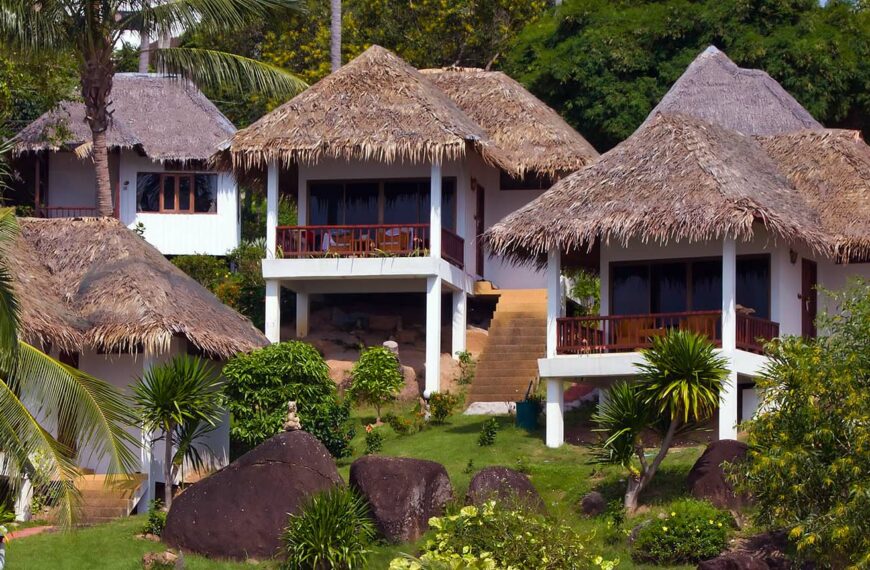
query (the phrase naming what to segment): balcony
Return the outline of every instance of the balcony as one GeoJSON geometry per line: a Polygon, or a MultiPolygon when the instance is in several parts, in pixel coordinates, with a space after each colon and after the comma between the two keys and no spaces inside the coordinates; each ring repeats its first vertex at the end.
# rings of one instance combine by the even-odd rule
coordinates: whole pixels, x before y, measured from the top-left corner
{"type": "MultiPolygon", "coordinates": [[[[664,335],[670,330],[689,330],[705,335],[717,346],[721,346],[721,311],[691,311],[693,312],[662,313],[643,315],[598,316],[563,318],[557,319],[557,354],[589,354],[631,352],[650,347],[653,339],[664,335]]],[[[750,315],[737,314],[736,345],[738,349],[759,354],[763,353],[763,343],[779,336],[779,323],[750,315]]]]}
{"type": "Polygon", "coordinates": [[[99,210],[94,207],[53,207],[39,206],[35,212],[36,217],[43,218],[66,218],[89,217],[95,217],[99,216],[99,210]]]}
{"type": "MultiPolygon", "coordinates": [[[[384,257],[420,257],[429,255],[430,247],[430,224],[373,224],[366,225],[294,226],[279,226],[276,233],[277,249],[280,257],[293,259],[306,258],[361,258],[384,257]]],[[[460,268],[464,268],[464,240],[449,229],[441,229],[441,258],[460,268]]]]}

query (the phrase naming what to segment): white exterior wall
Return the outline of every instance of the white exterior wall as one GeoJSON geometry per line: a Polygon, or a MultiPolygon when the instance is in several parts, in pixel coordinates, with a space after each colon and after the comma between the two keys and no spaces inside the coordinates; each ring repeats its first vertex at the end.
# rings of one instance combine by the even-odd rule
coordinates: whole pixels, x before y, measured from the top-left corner
{"type": "Polygon", "coordinates": [[[90,159],[78,159],[73,152],[51,152],[48,157],[48,207],[76,207],[91,208],[96,207],[95,185],[96,181],[93,163],[90,159]]]}
{"type": "Polygon", "coordinates": [[[162,172],[167,171],[162,164],[140,156],[131,151],[122,151],[119,174],[120,194],[120,216],[123,223],[132,229],[141,222],[145,229],[145,239],[165,255],[199,254],[224,255],[239,244],[241,231],[238,189],[231,173],[218,173],[217,192],[217,212],[213,214],[169,214],[136,212],[136,195],[137,173],[142,172],[162,172]]]}

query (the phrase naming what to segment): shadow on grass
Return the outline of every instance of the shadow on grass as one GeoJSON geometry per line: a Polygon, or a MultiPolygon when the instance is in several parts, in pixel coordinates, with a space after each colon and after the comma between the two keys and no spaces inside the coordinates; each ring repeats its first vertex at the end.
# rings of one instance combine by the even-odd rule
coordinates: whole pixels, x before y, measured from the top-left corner
{"type": "MultiPolygon", "coordinates": [[[[690,467],[681,465],[676,466],[664,466],[660,468],[651,482],[640,496],[640,504],[649,506],[665,504],[678,499],[686,497],[688,492],[686,480],[690,467]]],[[[620,478],[609,477],[593,488],[602,494],[606,501],[623,500],[627,484],[624,475],[620,478]]]]}

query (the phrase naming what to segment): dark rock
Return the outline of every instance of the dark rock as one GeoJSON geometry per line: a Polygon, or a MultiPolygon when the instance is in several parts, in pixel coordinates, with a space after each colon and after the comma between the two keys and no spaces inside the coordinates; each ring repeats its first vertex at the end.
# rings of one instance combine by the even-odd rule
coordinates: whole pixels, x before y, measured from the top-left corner
{"type": "Polygon", "coordinates": [[[594,517],[603,513],[606,510],[607,504],[602,494],[596,491],[592,491],[584,496],[581,500],[580,504],[581,512],[588,517],[594,517]]]}
{"type": "Polygon", "coordinates": [[[762,560],[773,570],[788,570],[797,567],[787,554],[789,549],[789,543],[786,532],[782,531],[773,531],[752,536],[743,540],[737,550],[749,553],[756,558],[762,560]]]}
{"type": "Polygon", "coordinates": [[[694,465],[690,471],[687,480],[689,492],[698,499],[706,499],[719,508],[737,511],[749,504],[748,496],[736,494],[732,486],[726,478],[722,463],[736,463],[744,459],[748,448],[746,444],[735,440],[719,440],[708,445],[704,452],[694,465]]]}
{"type": "Polygon", "coordinates": [[[703,562],[698,565],[698,570],[769,570],[769,566],[763,561],[755,558],[744,552],[727,552],[717,557],[703,562]]]}
{"type": "Polygon", "coordinates": [[[418,539],[427,530],[429,518],[443,515],[446,505],[454,496],[447,470],[439,463],[423,460],[372,455],[361,458],[353,462],[350,469],[349,483],[368,501],[374,521],[382,535],[390,542],[410,542],[418,539]]]}
{"type": "Polygon", "coordinates": [[[482,469],[471,479],[465,499],[465,504],[479,506],[488,500],[495,500],[513,504],[541,512],[545,509],[544,502],[527,476],[510,468],[497,466],[482,469]]]}
{"type": "Polygon", "coordinates": [[[162,537],[168,545],[213,557],[241,559],[272,557],[280,545],[280,536],[287,523],[288,513],[298,513],[308,496],[343,483],[327,449],[314,437],[302,430],[278,434],[247,453],[223,469],[188,488],[173,501],[162,537]]]}

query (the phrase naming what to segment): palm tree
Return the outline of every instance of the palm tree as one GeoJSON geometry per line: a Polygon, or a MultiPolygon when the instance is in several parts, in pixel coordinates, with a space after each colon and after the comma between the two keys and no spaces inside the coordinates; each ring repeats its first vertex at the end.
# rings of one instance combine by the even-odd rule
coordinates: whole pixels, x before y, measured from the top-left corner
{"type": "MultiPolygon", "coordinates": [[[[81,94],[86,110],[86,120],[92,133],[91,150],[96,171],[97,205],[101,216],[111,216],[113,212],[106,133],[111,123],[111,100],[112,80],[115,70],[114,49],[125,30],[135,30],[144,38],[155,37],[177,30],[200,29],[207,32],[233,30],[282,8],[295,8],[296,0],[44,0],[37,2],[17,0],[0,0],[0,37],[26,54],[35,54],[42,50],[68,50],[78,55],[81,94]]],[[[206,49],[168,48],[156,50],[160,68],[190,79],[199,85],[230,85],[278,96],[294,95],[305,86],[304,82],[279,68],[245,57],[206,49]]]]}
{"type": "Polygon", "coordinates": [[[27,476],[34,484],[54,488],[58,494],[59,519],[64,525],[73,523],[78,497],[74,483],[80,473],[74,459],[76,451],[51,434],[51,426],[43,423],[54,418],[63,421],[66,441],[75,444],[75,448],[92,450],[94,459],[108,458],[111,473],[129,473],[134,470],[137,458],[134,451],[139,445],[123,428],[134,424],[128,404],[121,394],[108,384],[63,364],[23,341],[19,337],[20,313],[8,260],[19,232],[13,209],[3,207],[0,211],[0,473],[7,475],[17,488],[27,476]],[[48,473],[41,473],[34,469],[33,461],[39,456],[48,473]]]}
{"type": "Polygon", "coordinates": [[[134,397],[145,431],[161,430],[164,443],[164,505],[167,510],[172,506],[172,485],[185,456],[199,458],[193,447],[193,440],[204,434],[219,421],[221,410],[220,380],[214,369],[205,361],[199,358],[181,355],[162,365],[151,367],[133,388],[134,397]]]}
{"type": "Polygon", "coordinates": [[[598,457],[599,461],[621,464],[629,473],[624,505],[631,513],[637,509],[639,495],[650,483],[668,452],[679,430],[704,422],[712,416],[720,401],[720,393],[728,376],[727,359],[717,354],[713,345],[705,336],[689,331],[672,331],[667,335],[653,340],[652,347],[642,353],[643,361],[637,365],[639,376],[635,382],[622,382],[613,386],[593,419],[606,437],[599,450],[598,457]],[[642,439],[643,433],[649,429],[658,432],[661,437],[660,449],[650,463],[647,459],[642,439]]]}

